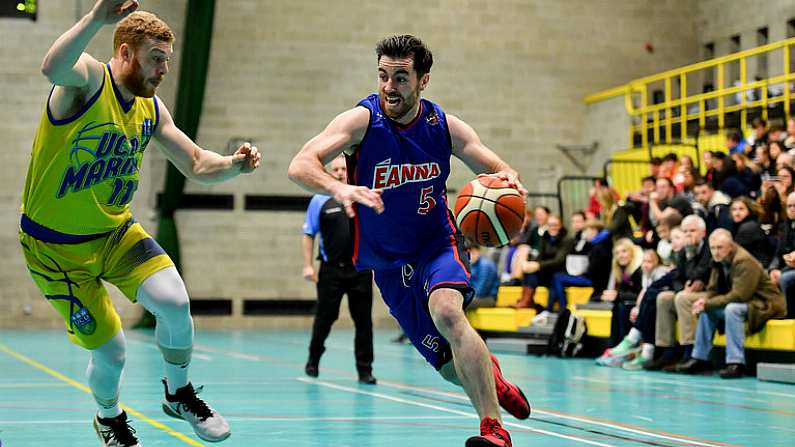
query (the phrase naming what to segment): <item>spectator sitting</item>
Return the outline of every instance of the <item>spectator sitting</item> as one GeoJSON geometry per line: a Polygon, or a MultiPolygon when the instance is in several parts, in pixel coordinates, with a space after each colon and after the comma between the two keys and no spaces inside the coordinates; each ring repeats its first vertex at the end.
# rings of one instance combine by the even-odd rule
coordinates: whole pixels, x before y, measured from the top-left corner
{"type": "Polygon", "coordinates": [[[783,167],[794,168],[795,166],[793,163],[793,152],[784,152],[777,158],[776,163],[776,169],[783,168],[783,167]]]}
{"type": "Polygon", "coordinates": [[[597,360],[597,364],[608,366],[621,366],[628,370],[640,370],[644,363],[653,359],[654,353],[654,314],[640,313],[644,295],[649,287],[668,273],[668,269],[660,264],[660,259],[655,251],[650,249],[643,252],[643,260],[641,266],[641,291],[629,312],[629,319],[632,325],[627,336],[623,338],[619,344],[612,348],[606,350],[604,354],[597,360]],[[635,353],[637,347],[643,340],[643,344],[640,354],[629,360],[625,360],[631,353],[635,353]],[[644,330],[644,326],[652,330],[644,330]]]}
{"type": "Polygon", "coordinates": [[[660,172],[662,163],[662,159],[659,157],[652,157],[649,162],[649,176],[655,178],[660,177],[660,172]]]}
{"type": "Polygon", "coordinates": [[[785,202],[789,193],[793,192],[793,177],[795,173],[790,167],[783,167],[777,170],[778,175],[763,181],[762,186],[763,193],[760,202],[762,209],[760,220],[762,224],[770,225],[774,230],[774,234],[785,220],[786,222],[785,202]]]}
{"type": "Polygon", "coordinates": [[[789,118],[787,122],[787,136],[784,141],[784,145],[787,150],[791,150],[795,149],[795,118],[789,118]]]}
{"type": "Polygon", "coordinates": [[[642,288],[642,275],[641,266],[643,257],[642,250],[628,239],[622,237],[614,245],[612,267],[607,289],[603,291],[600,297],[602,301],[612,303],[611,331],[608,346],[615,346],[626,336],[630,329],[629,312],[634,305],[642,288]]]}
{"type": "Polygon", "coordinates": [[[499,283],[496,264],[486,256],[481,256],[481,247],[476,244],[472,244],[469,248],[471,271],[471,284],[475,291],[475,297],[468,307],[468,309],[472,309],[480,307],[491,307],[495,306],[499,283]]]}
{"type": "Polygon", "coordinates": [[[751,126],[753,130],[752,135],[748,138],[748,142],[747,147],[751,146],[756,153],[757,157],[754,159],[758,161],[758,148],[767,144],[767,123],[764,119],[757,117],[752,120],[751,126]]]}
{"type": "MultiPolygon", "coordinates": [[[[671,230],[676,227],[680,226],[682,219],[681,214],[674,209],[668,209],[663,213],[663,217],[658,224],[656,228],[656,234],[659,239],[657,243],[657,252],[663,263],[667,265],[672,263],[674,253],[671,246],[671,230]]],[[[647,232],[647,241],[649,238],[647,232]]]]}
{"type": "Polygon", "coordinates": [[[553,274],[564,270],[566,257],[571,251],[574,245],[574,239],[569,237],[558,216],[550,215],[548,221],[548,229],[541,241],[538,254],[534,255],[526,246],[520,246],[516,253],[514,269],[520,271],[523,275],[523,295],[513,307],[522,308],[535,307],[533,299],[535,289],[539,286],[550,286],[553,274]],[[525,294],[524,290],[530,290],[525,294]]]}
{"type": "Polygon", "coordinates": [[[674,153],[667,153],[662,159],[662,163],[660,167],[660,171],[657,178],[662,177],[667,178],[673,180],[674,179],[678,169],[678,156],[674,153]]]}
{"type": "Polygon", "coordinates": [[[586,219],[586,215],[584,211],[575,211],[570,217],[570,225],[574,240],[575,240],[575,247],[574,252],[583,251],[584,245],[588,243],[582,237],[582,232],[585,227],[586,219]],[[576,247],[580,245],[580,242],[582,242],[582,246],[578,248],[576,247]]]}
{"type": "Polygon", "coordinates": [[[695,201],[693,189],[696,183],[700,178],[697,168],[690,166],[680,165],[681,183],[675,183],[677,192],[687,199],[691,204],[695,201]]]}
{"type": "Polygon", "coordinates": [[[677,210],[683,217],[693,213],[692,207],[687,199],[680,195],[676,195],[673,183],[669,178],[661,177],[657,179],[655,192],[650,195],[650,221],[656,226],[662,216],[663,211],[669,207],[677,210]]]}
{"type": "Polygon", "coordinates": [[[753,162],[743,153],[731,154],[731,158],[734,163],[736,169],[735,178],[745,186],[746,195],[755,199],[758,195],[758,192],[761,186],[761,179],[760,175],[762,171],[760,167],[753,162]]]}
{"type": "Polygon", "coordinates": [[[609,277],[612,254],[612,242],[609,231],[605,230],[602,221],[590,220],[586,222],[582,235],[587,244],[587,266],[584,273],[576,272],[559,272],[553,275],[549,291],[548,307],[551,309],[555,302],[559,303],[559,309],[565,309],[567,305],[565,287],[572,286],[593,287],[594,291],[590,301],[595,301],[596,297],[600,297],[602,292],[607,286],[607,281],[609,277]]]}
{"type": "Polygon", "coordinates": [[[795,318],[795,287],[795,243],[795,192],[788,195],[786,203],[786,208],[787,220],[783,224],[784,228],[779,232],[782,236],[778,243],[775,255],[769,267],[770,273],[770,277],[773,283],[779,285],[787,301],[787,306],[790,318],[795,318]]]}
{"type": "Polygon", "coordinates": [[[737,171],[733,161],[725,153],[719,152],[714,152],[712,156],[712,171],[710,177],[715,189],[722,191],[732,198],[742,195],[747,194],[747,186],[735,176],[737,171]]]}
{"type": "Polygon", "coordinates": [[[734,224],[732,228],[731,232],[736,243],[743,247],[763,265],[768,266],[772,259],[771,249],[769,241],[765,233],[762,229],[758,221],[758,216],[761,209],[757,203],[746,197],[738,197],[731,202],[731,213],[734,224]]]}
{"type": "Polygon", "coordinates": [[[744,322],[748,321],[748,329],[751,334],[760,331],[768,320],[775,318],[783,318],[786,314],[786,303],[782,294],[771,281],[761,265],[744,249],[733,241],[730,232],[719,228],[709,237],[709,244],[714,263],[711,271],[709,283],[705,292],[697,294],[698,298],[691,305],[689,310],[698,317],[698,327],[692,359],[678,368],[678,372],[695,373],[710,370],[712,365],[708,360],[712,345],[713,336],[719,322],[725,322],[726,338],[726,368],[720,371],[721,378],[739,378],[743,376],[745,362],[744,345],[746,329],[744,322]]]}
{"type": "Polygon", "coordinates": [[[677,192],[682,192],[684,187],[685,178],[685,172],[690,169],[695,168],[691,157],[687,155],[683,155],[679,160],[679,164],[676,168],[676,171],[672,179],[675,186],[677,192]]]}
{"type": "Polygon", "coordinates": [[[656,177],[648,176],[642,179],[641,190],[637,192],[632,192],[627,195],[627,204],[634,219],[644,234],[654,229],[649,219],[649,198],[651,193],[655,191],[656,187],[656,177]]]}
{"type": "Polygon", "coordinates": [[[761,168],[761,176],[764,178],[770,176],[774,176],[776,173],[776,164],[775,160],[771,159],[770,152],[767,144],[760,144],[756,146],[754,162],[761,168]]]}
{"type": "Polygon", "coordinates": [[[768,134],[768,142],[770,143],[775,142],[784,143],[787,137],[787,134],[784,128],[781,124],[774,124],[770,126],[768,134]]]}
{"type": "Polygon", "coordinates": [[[729,131],[726,135],[726,139],[725,146],[729,154],[744,153],[745,143],[744,139],[739,131],[734,129],[729,131]]]}
{"type": "Polygon", "coordinates": [[[786,153],[784,147],[781,142],[777,141],[769,141],[767,145],[768,149],[768,153],[772,163],[775,165],[777,165],[779,161],[779,157],[784,153],[786,153]]]}
{"type": "Polygon", "coordinates": [[[688,311],[681,312],[678,301],[693,303],[692,292],[703,292],[709,277],[711,259],[708,245],[705,240],[706,234],[706,225],[703,219],[695,215],[684,217],[681,227],[685,235],[685,247],[676,256],[676,267],[671,273],[669,290],[660,291],[656,299],[655,346],[664,348],[662,357],[644,368],[649,370],[662,369],[669,371],[675,370],[675,357],[676,332],[674,320],[678,320],[679,334],[679,342],[685,349],[682,363],[690,359],[695,332],[696,322],[695,317],[688,311]]]}
{"type": "Polygon", "coordinates": [[[731,229],[732,223],[729,206],[731,200],[727,195],[720,191],[715,191],[712,185],[704,180],[701,180],[696,183],[694,190],[696,200],[700,203],[704,210],[704,217],[707,228],[707,233],[710,234],[714,229],[718,228],[731,229]]]}

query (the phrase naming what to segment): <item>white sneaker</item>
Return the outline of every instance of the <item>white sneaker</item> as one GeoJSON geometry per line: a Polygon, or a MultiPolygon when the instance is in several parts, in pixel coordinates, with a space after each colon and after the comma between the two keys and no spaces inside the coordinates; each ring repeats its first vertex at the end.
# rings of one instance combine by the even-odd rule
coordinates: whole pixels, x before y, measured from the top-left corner
{"type": "Polygon", "coordinates": [[[104,447],[142,447],[135,435],[135,430],[129,424],[126,413],[122,412],[120,415],[114,418],[100,419],[99,416],[95,416],[93,423],[94,428],[104,447]]]}
{"type": "MultiPolygon", "coordinates": [[[[198,437],[209,442],[219,442],[231,436],[230,426],[222,416],[196,395],[201,391],[201,387],[196,391],[190,383],[184,387],[178,389],[174,395],[170,395],[166,386],[165,397],[162,401],[162,407],[165,413],[172,417],[185,420],[190,423],[198,437]]],[[[166,385],[166,380],[162,382],[166,385]]]]}
{"type": "Polygon", "coordinates": [[[549,312],[545,310],[533,317],[532,322],[533,325],[547,325],[549,320],[550,312],[549,312]]]}

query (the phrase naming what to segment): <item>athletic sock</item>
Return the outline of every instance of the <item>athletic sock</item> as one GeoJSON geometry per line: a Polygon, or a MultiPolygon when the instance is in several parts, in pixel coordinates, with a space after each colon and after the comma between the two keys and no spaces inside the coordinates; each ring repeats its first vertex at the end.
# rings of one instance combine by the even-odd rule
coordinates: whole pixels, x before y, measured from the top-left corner
{"type": "Polygon", "coordinates": [[[167,382],[168,393],[173,396],[178,389],[182,388],[188,385],[189,381],[188,378],[189,363],[178,365],[165,362],[165,371],[167,382]]]}
{"type": "Polygon", "coordinates": [[[632,343],[632,347],[638,345],[641,339],[642,334],[639,330],[633,327],[628,334],[625,339],[632,343]]]}
{"type": "Polygon", "coordinates": [[[642,343],[641,357],[646,360],[652,359],[654,356],[654,352],[655,348],[654,344],[648,343],[644,343],[643,345],[642,343]]]}

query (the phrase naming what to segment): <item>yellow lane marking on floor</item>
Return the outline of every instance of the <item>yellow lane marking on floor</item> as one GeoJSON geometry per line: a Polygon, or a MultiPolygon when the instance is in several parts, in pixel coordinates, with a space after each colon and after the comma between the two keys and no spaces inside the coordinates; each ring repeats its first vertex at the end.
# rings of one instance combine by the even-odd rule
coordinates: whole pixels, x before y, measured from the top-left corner
{"type": "MultiPolygon", "coordinates": [[[[4,352],[10,356],[16,359],[50,375],[86,393],[91,394],[91,390],[87,386],[72,379],[59,372],[52,369],[28,357],[13,350],[0,342],[0,351],[4,352]]],[[[181,433],[161,423],[126,405],[120,405],[124,411],[133,416],[140,419],[189,445],[196,447],[206,447],[205,444],[200,443],[181,433]]]]}

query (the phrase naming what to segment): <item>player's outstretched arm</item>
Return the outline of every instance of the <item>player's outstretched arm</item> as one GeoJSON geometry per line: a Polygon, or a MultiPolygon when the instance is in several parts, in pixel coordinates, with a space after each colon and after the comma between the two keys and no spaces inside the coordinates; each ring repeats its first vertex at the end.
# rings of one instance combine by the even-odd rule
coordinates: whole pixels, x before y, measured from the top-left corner
{"type": "Polygon", "coordinates": [[[242,173],[249,173],[259,167],[261,156],[257,148],[249,143],[242,144],[235,153],[229,156],[223,156],[215,152],[203,149],[196,144],[176,126],[171,115],[162,102],[158,101],[160,117],[154,136],[160,144],[166,157],[189,179],[206,184],[218,183],[234,177],[242,173]]]}
{"type": "Polygon", "coordinates": [[[374,209],[380,213],[383,209],[383,203],[380,190],[372,190],[366,187],[350,185],[338,181],[324,170],[324,165],[332,160],[342,153],[353,150],[362,140],[369,124],[369,111],[362,107],[357,107],[341,114],[334,118],[322,132],[308,141],[293,159],[288,169],[288,176],[292,181],[313,192],[331,195],[344,206],[349,216],[354,217],[353,203],[359,203],[374,209]]]}
{"type": "Polygon", "coordinates": [[[493,174],[509,182],[510,186],[517,188],[521,194],[526,195],[527,191],[520,182],[519,174],[505,162],[493,151],[483,144],[479,137],[472,127],[457,117],[447,114],[447,120],[453,146],[453,154],[460,159],[476,174],[493,174]]]}
{"type": "Polygon", "coordinates": [[[83,51],[98,31],[105,25],[115,23],[127,16],[138,8],[138,1],[116,0],[99,0],[90,11],[71,28],[59,37],[48,51],[42,63],[41,72],[54,84],[60,86],[94,90],[98,87],[103,73],[101,63],[83,51]]]}

